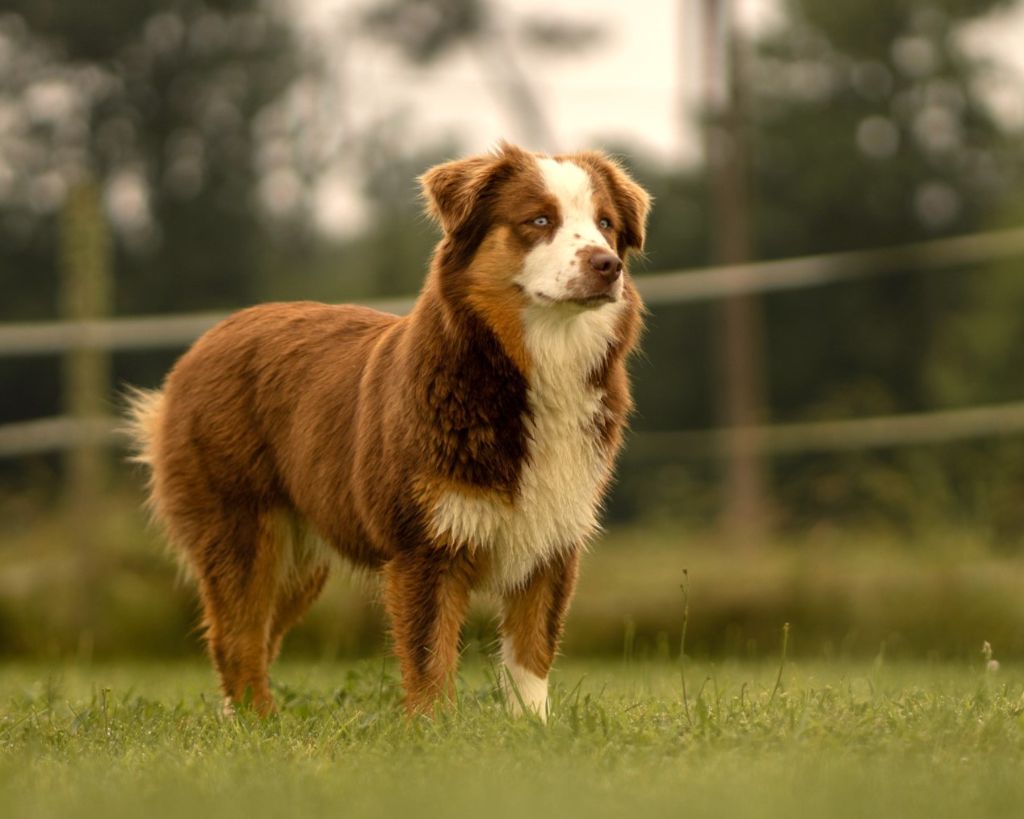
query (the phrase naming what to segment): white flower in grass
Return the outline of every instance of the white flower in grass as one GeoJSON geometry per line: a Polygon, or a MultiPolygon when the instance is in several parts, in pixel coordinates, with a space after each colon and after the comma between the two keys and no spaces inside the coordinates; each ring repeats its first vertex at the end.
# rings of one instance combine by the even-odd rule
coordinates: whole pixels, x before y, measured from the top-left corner
{"type": "Polygon", "coordinates": [[[998,660],[994,659],[992,647],[988,641],[984,641],[981,652],[984,658],[986,663],[985,667],[987,672],[994,673],[998,671],[1000,667],[1000,664],[998,660]]]}

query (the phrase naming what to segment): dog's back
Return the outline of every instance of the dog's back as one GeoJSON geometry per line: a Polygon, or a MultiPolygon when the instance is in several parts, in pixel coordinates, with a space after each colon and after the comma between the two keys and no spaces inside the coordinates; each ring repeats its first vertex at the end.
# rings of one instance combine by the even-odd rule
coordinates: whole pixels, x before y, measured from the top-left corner
{"type": "MultiPolygon", "coordinates": [[[[297,498],[312,508],[294,510],[310,515],[336,487],[350,483],[351,458],[338,457],[339,453],[355,453],[358,432],[355,425],[361,379],[382,335],[402,322],[398,317],[355,306],[334,306],[302,302],[259,306],[234,314],[207,333],[176,363],[161,392],[137,393],[131,407],[137,459],[151,465],[151,502],[155,515],[201,577],[212,558],[207,552],[221,553],[230,539],[238,549],[254,550],[237,529],[279,510],[291,510],[297,498]],[[238,509],[241,514],[229,532],[220,533],[224,509],[238,509]]],[[[333,531],[337,540],[355,540],[333,531]]]]}

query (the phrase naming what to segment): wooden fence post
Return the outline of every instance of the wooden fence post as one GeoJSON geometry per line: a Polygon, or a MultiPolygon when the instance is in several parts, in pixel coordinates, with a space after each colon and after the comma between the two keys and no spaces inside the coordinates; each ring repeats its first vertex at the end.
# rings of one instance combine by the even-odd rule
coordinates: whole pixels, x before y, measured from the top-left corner
{"type": "MultiPolygon", "coordinates": [[[[95,320],[109,317],[112,311],[112,267],[111,242],[97,181],[90,176],[79,181],[70,190],[62,211],[60,225],[61,277],[60,312],[63,319],[69,321],[95,320]]],[[[73,563],[77,570],[77,598],[75,602],[79,631],[79,654],[88,659],[92,649],[100,542],[99,526],[103,496],[109,479],[106,447],[94,424],[81,424],[82,434],[66,456],[64,478],[73,563]]],[[[94,421],[107,415],[111,375],[111,351],[85,342],[68,351],[63,362],[63,398],[66,415],[83,421],[94,421]]]]}
{"type": "MultiPolygon", "coordinates": [[[[761,305],[755,293],[737,293],[723,299],[717,321],[717,369],[719,377],[719,410],[725,430],[723,524],[731,542],[741,548],[756,548],[764,544],[769,523],[765,458],[758,437],[765,410],[764,333],[761,305]]],[[[728,0],[704,0],[705,95],[705,157],[709,179],[714,263],[730,266],[747,262],[752,258],[752,232],[750,223],[746,134],[742,116],[742,64],[728,0]]]]}

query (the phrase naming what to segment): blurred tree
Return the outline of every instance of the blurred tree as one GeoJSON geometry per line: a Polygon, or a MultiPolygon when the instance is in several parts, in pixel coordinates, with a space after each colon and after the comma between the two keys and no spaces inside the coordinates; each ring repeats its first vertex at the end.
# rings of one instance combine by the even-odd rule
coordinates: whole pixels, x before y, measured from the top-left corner
{"type": "MultiPolygon", "coordinates": [[[[1004,0],[906,0],[895,3],[836,4],[825,0],[789,0],[788,24],[760,42],[750,74],[758,246],[764,256],[782,256],[899,243],[990,226],[1022,176],[1021,134],[1006,131],[985,98],[987,63],[966,53],[960,33],[968,22],[1007,4],[1004,0]]],[[[771,392],[777,419],[923,410],[947,404],[952,394],[938,394],[929,373],[951,311],[974,285],[974,278],[961,272],[884,277],[871,283],[807,291],[768,299],[772,351],[771,392]]],[[[783,466],[779,482],[805,497],[815,497],[814,488],[797,476],[822,485],[846,483],[850,510],[864,501],[873,463],[886,470],[905,455],[898,452],[858,456],[856,467],[833,460],[845,478],[837,482],[823,475],[820,459],[796,459],[783,466]]],[[[942,459],[953,450],[936,449],[931,455],[936,472],[948,474],[952,462],[942,459]]],[[[981,392],[960,395],[968,403],[986,400],[981,392]]],[[[843,490],[830,496],[842,506],[843,490]]]]}
{"type": "MultiPolygon", "coordinates": [[[[298,63],[290,44],[290,30],[258,0],[118,0],[99,14],[88,5],[31,0],[7,0],[2,33],[12,70],[4,74],[3,95],[26,125],[0,139],[2,155],[31,160],[14,167],[18,178],[0,207],[18,235],[12,245],[30,254],[5,267],[5,288],[25,281],[26,268],[51,269],[45,237],[53,226],[51,215],[76,175],[88,171],[100,178],[108,213],[118,237],[118,307],[123,312],[234,305],[251,300],[259,264],[260,236],[258,141],[252,125],[296,78],[298,63]]],[[[44,314],[52,309],[46,289],[35,286],[34,314],[44,314]]]]}
{"type": "MultiPolygon", "coordinates": [[[[990,227],[1019,187],[1024,163],[1022,136],[997,118],[985,94],[994,66],[964,51],[963,27],[1007,2],[872,2],[837,4],[823,0],[791,0],[779,25],[753,44],[745,116],[752,147],[750,181],[755,246],[760,257],[781,257],[900,243],[990,227]]],[[[766,299],[770,355],[769,405],[776,421],[918,410],[1024,395],[1024,384],[1012,374],[1017,360],[993,349],[1024,333],[1024,315],[1002,285],[982,274],[951,272],[884,277],[867,282],[774,295],[766,299]],[[972,367],[938,366],[949,355],[952,332],[972,367]],[[974,387],[982,357],[991,356],[991,390],[974,387]]],[[[775,475],[784,521],[863,515],[869,509],[905,522],[919,513],[926,488],[946,509],[985,514],[965,474],[982,476],[974,444],[915,452],[892,451],[843,456],[792,457],[776,462],[775,475]]],[[[644,345],[647,360],[638,367],[638,428],[701,428],[715,423],[706,396],[714,394],[707,366],[708,312],[696,306],[655,310],[644,345]]],[[[703,172],[639,167],[640,178],[657,194],[648,244],[649,268],[663,270],[701,262],[707,225],[703,172]]],[[[687,478],[669,458],[662,468],[623,472],[618,501],[625,508],[661,508],[685,514],[709,473],[707,464],[687,464],[687,478]]],[[[714,507],[698,501],[702,515],[714,507]]]]}
{"type": "MultiPolygon", "coordinates": [[[[261,267],[273,236],[263,229],[265,212],[297,193],[264,162],[266,134],[280,117],[279,101],[292,88],[303,67],[293,46],[291,28],[261,0],[116,0],[100,10],[87,4],[29,0],[6,0],[0,19],[0,222],[0,319],[50,318],[57,310],[57,216],[68,193],[83,178],[96,178],[115,239],[116,310],[125,313],[236,306],[258,299],[261,267]]],[[[55,360],[0,360],[4,382],[20,385],[0,397],[0,421],[57,413],[60,403],[55,360]]],[[[166,356],[160,356],[117,376],[153,383],[166,367],[166,356]]]]}
{"type": "Polygon", "coordinates": [[[554,131],[528,76],[521,70],[512,41],[515,36],[529,49],[551,53],[571,54],[592,46],[599,41],[603,29],[592,23],[578,23],[558,18],[527,16],[513,23],[497,20],[495,4],[480,0],[387,0],[367,13],[364,26],[373,35],[396,46],[405,57],[416,64],[429,65],[440,61],[461,45],[466,47],[479,63],[482,74],[492,88],[496,100],[507,112],[521,139],[535,150],[555,150],[557,142],[554,131]]]}
{"type": "Polygon", "coordinates": [[[907,0],[897,3],[834,4],[818,0],[789,0],[790,25],[769,35],[760,43],[750,75],[759,189],[770,196],[771,207],[760,208],[760,241],[765,256],[788,254],[795,246],[813,252],[906,241],[975,228],[993,215],[1017,171],[1016,159],[1000,151],[1007,139],[984,98],[985,63],[965,53],[959,33],[974,18],[1007,3],[1003,0],[907,0]]]}
{"type": "MultiPolygon", "coordinates": [[[[961,298],[947,305],[947,318],[942,322],[934,340],[926,374],[931,391],[939,402],[949,405],[1024,401],[1024,262],[1015,258],[981,268],[966,282],[961,298]]],[[[984,512],[987,524],[1002,542],[1024,547],[1024,436],[996,440],[972,449],[965,447],[956,456],[955,469],[959,483],[966,484],[976,503],[984,512]]],[[[1024,207],[1019,203],[1009,211],[1009,222],[1017,225],[1024,224],[1024,207]]]]}
{"type": "MultiPolygon", "coordinates": [[[[434,225],[424,215],[418,177],[431,166],[458,154],[459,148],[447,142],[409,146],[407,118],[403,115],[397,115],[375,125],[364,133],[350,151],[348,161],[360,169],[362,194],[366,208],[373,216],[363,231],[339,240],[322,239],[313,246],[303,264],[304,276],[298,281],[281,276],[275,277],[270,294],[275,298],[314,298],[337,301],[348,301],[378,297],[405,296],[418,292],[423,282],[433,248],[439,237],[434,225]]],[[[290,260],[283,258],[268,260],[268,269],[282,269],[290,260]]],[[[289,252],[288,246],[278,246],[278,252],[289,252]]]]}

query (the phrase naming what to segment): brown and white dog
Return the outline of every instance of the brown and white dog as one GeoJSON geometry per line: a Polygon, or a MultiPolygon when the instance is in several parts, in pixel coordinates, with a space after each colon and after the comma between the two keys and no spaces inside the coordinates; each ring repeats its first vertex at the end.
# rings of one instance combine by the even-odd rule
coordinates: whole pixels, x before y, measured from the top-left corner
{"type": "Polygon", "coordinates": [[[548,677],[575,582],[580,552],[598,527],[598,514],[631,405],[625,360],[638,339],[642,305],[622,261],[642,246],[650,198],[618,165],[597,151],[550,157],[503,144],[494,153],[435,166],[421,178],[429,212],[444,228],[424,288],[409,316],[400,317],[356,306],[305,302],[263,305],[236,313],[206,333],[175,365],[160,392],[137,393],[131,410],[139,459],[151,467],[151,507],[199,583],[208,646],[229,704],[248,700],[261,714],[274,709],[267,674],[286,631],[301,617],[326,582],[331,552],[383,573],[385,599],[410,711],[427,711],[438,696],[450,693],[461,627],[472,590],[492,590],[502,601],[502,656],[514,711],[520,702],[545,718],[548,677]]]}

